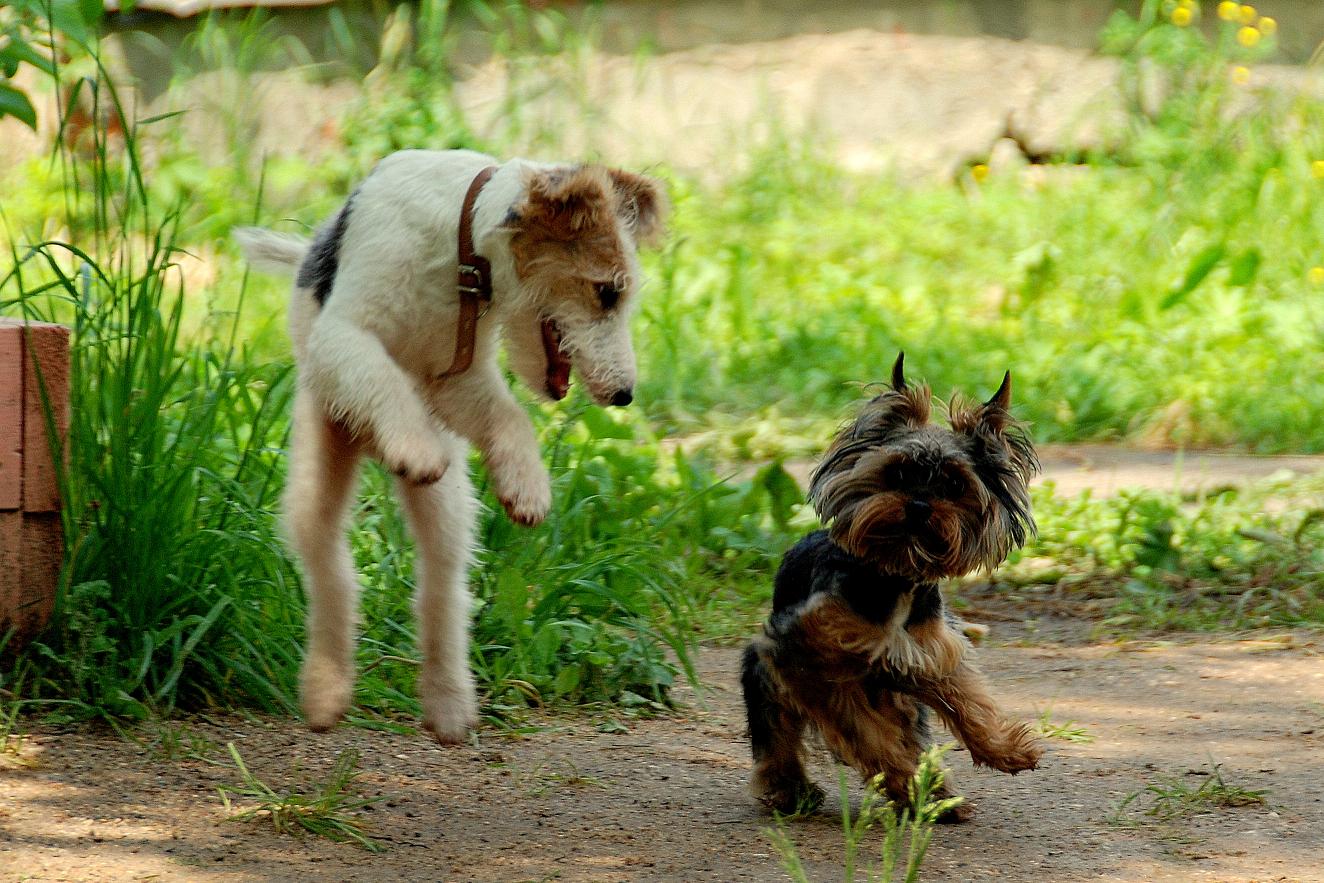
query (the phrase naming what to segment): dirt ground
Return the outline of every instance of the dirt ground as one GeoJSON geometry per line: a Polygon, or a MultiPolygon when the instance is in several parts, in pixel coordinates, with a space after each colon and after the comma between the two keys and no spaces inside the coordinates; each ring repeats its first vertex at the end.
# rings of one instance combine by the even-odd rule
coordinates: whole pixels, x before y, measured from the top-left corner
{"type": "MultiPolygon", "coordinates": [[[[701,651],[704,704],[687,688],[679,694],[686,708],[680,717],[629,722],[627,733],[602,733],[593,721],[552,720],[545,731],[519,739],[484,731],[470,745],[442,749],[422,737],[345,728],[317,736],[286,720],[227,718],[189,724],[210,759],[163,760],[110,734],[37,732],[0,773],[0,881],[25,880],[706,881],[785,880],[766,832],[769,822],[744,790],[749,763],[735,673],[739,648],[715,647],[701,651]],[[350,746],[362,752],[363,792],[389,797],[361,817],[389,848],[381,855],[315,838],[276,834],[265,822],[229,822],[214,789],[238,781],[222,747],[232,740],[257,776],[278,786],[325,776],[337,752],[350,746]]],[[[1042,769],[1013,778],[971,768],[963,752],[949,756],[958,781],[978,810],[972,823],[938,829],[923,878],[932,881],[1324,881],[1320,856],[1324,838],[1324,639],[1306,634],[1097,645],[1079,641],[1080,624],[1041,622],[1033,635],[999,622],[1005,614],[976,607],[970,618],[996,623],[979,657],[1010,712],[1029,719],[1050,708],[1054,721],[1074,720],[1095,738],[1091,743],[1052,741],[1042,769]],[[1130,811],[1123,825],[1110,821],[1126,796],[1171,776],[1197,787],[1212,758],[1228,783],[1267,792],[1268,805],[1211,810],[1164,824],[1130,811]]],[[[831,797],[821,814],[790,829],[813,880],[840,880],[839,806],[831,797]]],[[[815,776],[835,794],[836,772],[820,759],[815,776]]]]}

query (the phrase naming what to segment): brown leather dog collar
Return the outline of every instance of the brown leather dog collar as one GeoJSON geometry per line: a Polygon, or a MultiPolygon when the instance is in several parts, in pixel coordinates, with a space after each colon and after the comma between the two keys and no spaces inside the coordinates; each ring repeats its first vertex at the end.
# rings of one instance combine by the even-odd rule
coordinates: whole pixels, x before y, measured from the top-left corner
{"type": "Polygon", "coordinates": [[[437,377],[448,377],[466,372],[472,364],[476,344],[477,322],[490,306],[492,298],[491,266],[487,259],[476,253],[472,236],[473,208],[479,193],[495,172],[497,167],[489,166],[478,173],[470,184],[463,201],[458,230],[458,279],[459,313],[457,322],[455,350],[451,366],[437,377]]]}
{"type": "MultiPolygon", "coordinates": [[[[450,368],[438,375],[439,379],[464,373],[471,367],[476,346],[477,323],[490,307],[493,296],[490,261],[476,253],[472,234],[474,205],[481,190],[496,171],[496,166],[490,166],[480,171],[471,182],[463,201],[458,232],[458,280],[459,310],[455,351],[450,368]]],[[[545,390],[555,400],[563,399],[568,390],[571,364],[560,348],[561,334],[553,321],[541,319],[541,334],[547,362],[545,390]]]]}

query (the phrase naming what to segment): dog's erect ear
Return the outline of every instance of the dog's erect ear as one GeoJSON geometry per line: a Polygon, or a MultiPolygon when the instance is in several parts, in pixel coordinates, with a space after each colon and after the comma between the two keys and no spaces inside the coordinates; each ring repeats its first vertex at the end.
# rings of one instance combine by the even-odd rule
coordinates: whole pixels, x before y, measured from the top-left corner
{"type": "Polygon", "coordinates": [[[983,406],[985,410],[996,410],[1009,413],[1011,402],[1011,375],[1009,370],[1004,373],[1003,381],[997,391],[983,406]]]}
{"type": "Polygon", "coordinates": [[[981,428],[997,433],[1002,433],[1015,422],[1011,414],[1011,371],[1007,371],[998,389],[989,400],[974,410],[972,417],[981,428]]]}
{"type": "Polygon", "coordinates": [[[528,177],[525,201],[512,212],[505,225],[515,227],[535,226],[544,228],[556,239],[571,240],[606,221],[611,211],[610,180],[600,167],[580,166],[553,168],[534,172],[528,177]]]}
{"type": "Polygon", "coordinates": [[[904,351],[900,351],[893,366],[891,376],[891,385],[894,390],[898,392],[905,392],[907,388],[903,370],[904,356],[904,351]]]}
{"type": "Polygon", "coordinates": [[[617,201],[617,212],[634,236],[637,243],[654,244],[661,236],[668,207],[667,198],[662,184],[655,179],[620,169],[608,169],[617,201]]]}

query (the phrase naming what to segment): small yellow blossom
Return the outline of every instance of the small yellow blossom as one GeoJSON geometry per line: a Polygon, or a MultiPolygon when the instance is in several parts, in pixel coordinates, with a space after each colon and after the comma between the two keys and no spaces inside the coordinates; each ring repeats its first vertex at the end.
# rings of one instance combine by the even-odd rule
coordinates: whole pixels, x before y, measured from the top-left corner
{"type": "Polygon", "coordinates": [[[1218,4],[1217,13],[1220,19],[1227,21],[1234,21],[1239,17],[1240,11],[1240,4],[1234,0],[1224,0],[1218,4]]]}
{"type": "Polygon", "coordinates": [[[988,165],[980,163],[972,167],[971,174],[976,183],[982,183],[989,177],[990,171],[988,165]]]}
{"type": "Polygon", "coordinates": [[[1178,0],[1178,6],[1184,8],[1190,9],[1196,6],[1194,0],[1178,0]]]}
{"type": "Polygon", "coordinates": [[[1261,32],[1253,27],[1241,27],[1237,33],[1237,40],[1240,45],[1247,48],[1252,48],[1257,45],[1261,38],[1261,32]]]}
{"type": "Polygon", "coordinates": [[[1245,66],[1238,65],[1232,68],[1231,78],[1234,83],[1238,85],[1244,85],[1249,82],[1250,76],[1250,70],[1245,66]]]}
{"type": "Polygon", "coordinates": [[[1192,14],[1189,8],[1182,6],[1173,10],[1171,16],[1171,20],[1173,24],[1179,27],[1184,27],[1190,24],[1192,19],[1192,14]]]}
{"type": "Polygon", "coordinates": [[[1314,160],[1311,164],[1311,173],[1314,178],[1319,179],[1324,179],[1324,160],[1314,160]]]}
{"type": "Polygon", "coordinates": [[[1276,32],[1278,26],[1275,19],[1266,16],[1261,18],[1258,23],[1258,29],[1267,36],[1272,35],[1276,32]]]}
{"type": "Polygon", "coordinates": [[[1314,266],[1308,272],[1308,279],[1312,285],[1324,285],[1324,267],[1318,266],[1314,266]]]}
{"type": "Polygon", "coordinates": [[[1254,6],[1248,4],[1240,6],[1239,11],[1239,20],[1244,25],[1250,25],[1256,20],[1257,12],[1254,6]]]}

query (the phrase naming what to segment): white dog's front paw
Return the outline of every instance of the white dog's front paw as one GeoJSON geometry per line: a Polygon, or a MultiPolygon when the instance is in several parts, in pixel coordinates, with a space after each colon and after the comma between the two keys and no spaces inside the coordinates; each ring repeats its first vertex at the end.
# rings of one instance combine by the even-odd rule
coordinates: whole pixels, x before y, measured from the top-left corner
{"type": "Polygon", "coordinates": [[[300,684],[301,706],[309,727],[316,732],[324,732],[333,728],[345,715],[351,705],[353,689],[353,675],[334,663],[310,658],[306,660],[301,673],[300,684]]]}
{"type": "Polygon", "coordinates": [[[551,506],[551,494],[550,477],[539,460],[513,468],[493,467],[492,475],[495,492],[508,517],[516,523],[526,526],[535,526],[545,518],[551,506]]]}
{"type": "Polygon", "coordinates": [[[442,691],[431,691],[420,697],[423,708],[423,727],[442,745],[463,743],[478,723],[478,704],[472,685],[460,688],[442,691]]]}
{"type": "Polygon", "coordinates": [[[438,438],[414,435],[400,435],[384,440],[381,445],[381,460],[388,470],[415,485],[429,485],[441,480],[451,463],[447,451],[438,438]]]}

